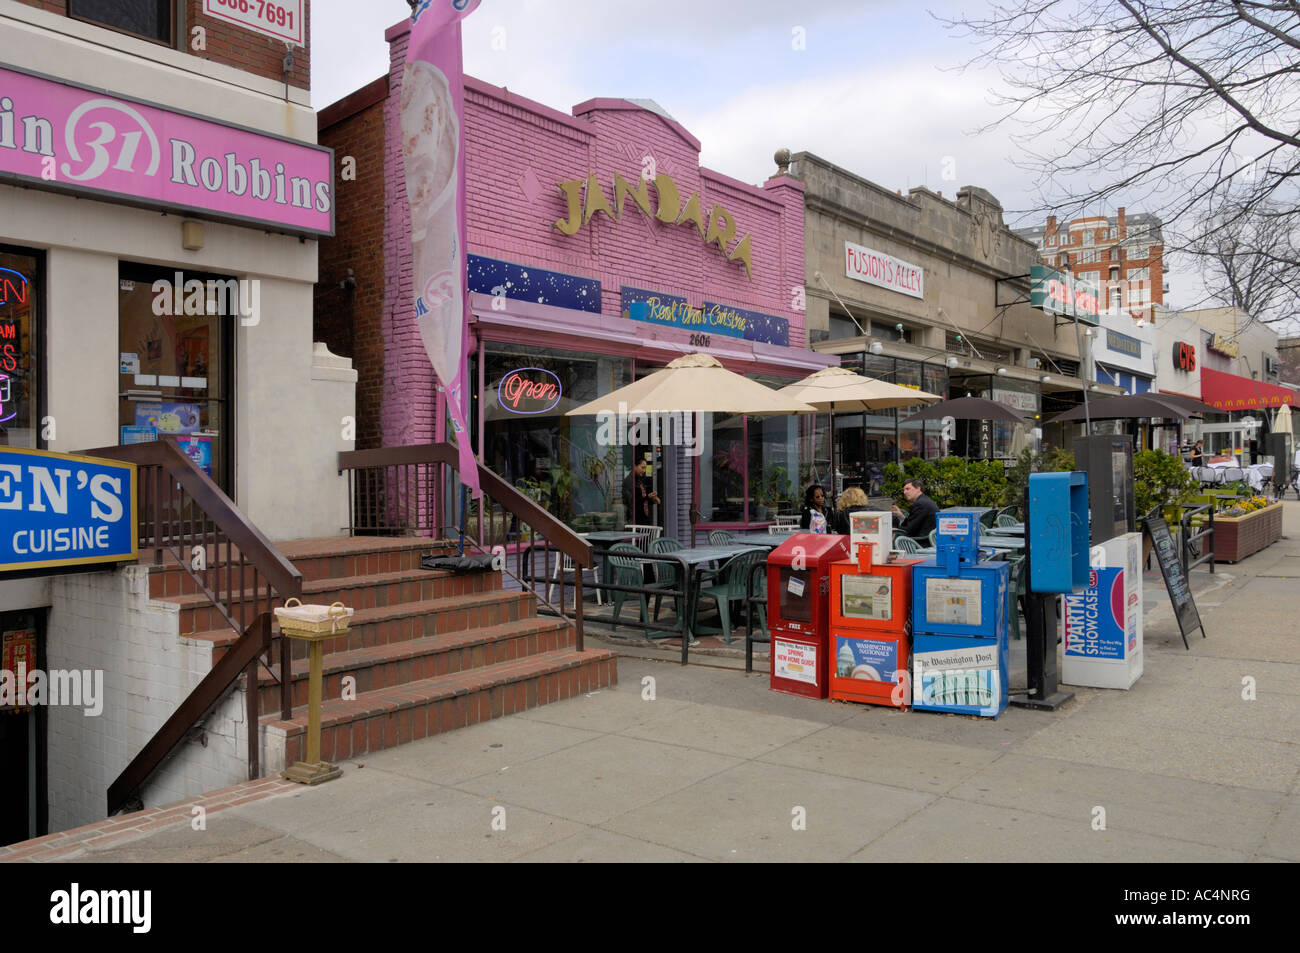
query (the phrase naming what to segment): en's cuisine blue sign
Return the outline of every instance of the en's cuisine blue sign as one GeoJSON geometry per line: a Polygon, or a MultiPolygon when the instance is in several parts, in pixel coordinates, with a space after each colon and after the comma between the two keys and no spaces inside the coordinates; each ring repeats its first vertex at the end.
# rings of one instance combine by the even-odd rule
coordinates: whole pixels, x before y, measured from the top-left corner
{"type": "Polygon", "coordinates": [[[136,466],[95,458],[3,446],[0,457],[0,572],[41,568],[54,568],[134,560],[138,553],[138,531],[136,517],[136,466]]]}

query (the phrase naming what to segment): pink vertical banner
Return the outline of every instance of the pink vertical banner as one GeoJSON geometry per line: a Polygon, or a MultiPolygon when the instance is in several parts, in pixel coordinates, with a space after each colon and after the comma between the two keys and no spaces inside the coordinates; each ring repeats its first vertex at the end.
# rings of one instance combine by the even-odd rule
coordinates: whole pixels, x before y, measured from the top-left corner
{"type": "Polygon", "coordinates": [[[407,196],[410,212],[416,317],[424,347],[445,393],[459,454],[461,480],[478,497],[481,493],[468,427],[467,355],[469,344],[469,312],[465,249],[464,100],[460,21],[478,7],[480,0],[420,0],[414,10],[401,87],[401,134],[407,196]]]}

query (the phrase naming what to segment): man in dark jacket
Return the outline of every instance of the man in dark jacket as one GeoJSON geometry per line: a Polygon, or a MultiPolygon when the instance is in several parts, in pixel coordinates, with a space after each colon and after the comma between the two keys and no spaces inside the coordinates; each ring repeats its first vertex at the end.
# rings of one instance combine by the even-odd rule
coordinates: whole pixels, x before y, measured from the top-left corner
{"type": "MultiPolygon", "coordinates": [[[[919,480],[909,479],[903,485],[903,494],[910,504],[909,512],[897,530],[897,534],[923,540],[927,540],[930,533],[936,528],[937,505],[931,498],[924,494],[923,487],[919,480]]],[[[895,505],[891,510],[896,519],[904,517],[901,509],[895,505]]]]}
{"type": "Polygon", "coordinates": [[[643,457],[635,462],[633,471],[625,478],[623,489],[623,500],[629,524],[653,525],[651,504],[659,505],[661,501],[657,493],[653,490],[651,482],[647,474],[648,464],[643,457]]]}

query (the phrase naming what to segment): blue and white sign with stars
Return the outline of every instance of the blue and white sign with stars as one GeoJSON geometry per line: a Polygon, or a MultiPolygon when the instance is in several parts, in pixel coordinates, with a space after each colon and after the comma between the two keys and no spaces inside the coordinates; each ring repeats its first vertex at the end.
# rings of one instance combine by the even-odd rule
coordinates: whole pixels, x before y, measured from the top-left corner
{"type": "Polygon", "coordinates": [[[601,312],[601,284],[599,280],[581,277],[530,266],[516,264],[473,254],[468,254],[469,291],[522,301],[526,301],[594,313],[601,312]]]}

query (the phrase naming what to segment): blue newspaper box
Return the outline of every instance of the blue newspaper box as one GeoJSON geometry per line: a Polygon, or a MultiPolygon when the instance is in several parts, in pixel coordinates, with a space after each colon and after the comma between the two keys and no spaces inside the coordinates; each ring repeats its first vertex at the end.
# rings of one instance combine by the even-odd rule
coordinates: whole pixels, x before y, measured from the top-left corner
{"type": "Polygon", "coordinates": [[[1031,553],[1029,591],[1040,593],[1068,593],[1087,588],[1089,581],[1089,540],[1088,485],[1087,474],[1080,472],[1030,474],[1029,479],[1026,543],[1031,553]]]}
{"type": "Polygon", "coordinates": [[[921,634],[913,636],[913,709],[939,711],[995,718],[1005,710],[1009,702],[1007,629],[1003,627],[1000,640],[978,639],[921,634]]]}
{"type": "Polygon", "coordinates": [[[994,640],[1006,634],[1009,575],[1010,564],[1003,562],[988,562],[962,565],[954,572],[930,559],[913,567],[912,606],[912,632],[994,640]]]}
{"type": "Polygon", "coordinates": [[[992,717],[999,716],[1008,704],[1008,601],[1010,564],[1002,561],[960,565],[954,570],[929,559],[913,568],[913,646],[912,669],[913,708],[992,717]]]}
{"type": "Polygon", "coordinates": [[[983,509],[949,508],[937,513],[935,538],[936,562],[954,570],[960,564],[973,564],[978,562],[978,548],[980,529],[980,516],[983,509]]]}

